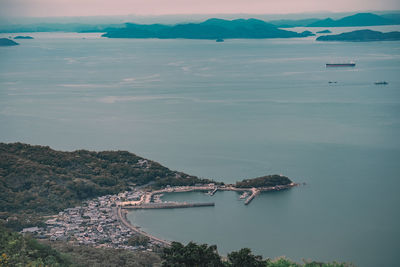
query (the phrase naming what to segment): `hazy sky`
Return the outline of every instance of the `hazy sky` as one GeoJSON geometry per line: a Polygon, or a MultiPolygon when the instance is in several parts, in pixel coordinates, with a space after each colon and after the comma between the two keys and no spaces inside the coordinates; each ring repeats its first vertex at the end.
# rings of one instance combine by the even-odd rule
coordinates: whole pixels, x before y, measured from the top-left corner
{"type": "Polygon", "coordinates": [[[105,15],[125,15],[129,14],[150,15],[205,13],[211,14],[214,13],[250,13],[277,14],[328,11],[334,12],[376,10],[391,10],[400,9],[400,0],[0,0],[0,15],[7,16],[37,16],[41,17],[56,16],[82,16],[105,15]]]}

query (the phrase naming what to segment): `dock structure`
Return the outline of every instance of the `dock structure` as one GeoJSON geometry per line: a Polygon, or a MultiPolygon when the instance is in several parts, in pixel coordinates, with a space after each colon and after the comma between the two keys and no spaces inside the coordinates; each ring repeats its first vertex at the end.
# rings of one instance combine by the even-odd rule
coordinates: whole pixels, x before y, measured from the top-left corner
{"type": "Polygon", "coordinates": [[[203,207],[215,206],[215,202],[201,203],[188,203],[166,202],[163,202],[159,203],[148,203],[140,205],[127,205],[122,208],[127,209],[165,209],[182,208],[203,207]]]}
{"type": "Polygon", "coordinates": [[[235,187],[234,185],[222,186],[209,185],[197,186],[191,186],[171,187],[154,191],[147,192],[142,196],[140,200],[134,201],[119,202],[118,206],[129,209],[154,209],[177,208],[200,207],[210,206],[214,206],[214,203],[173,203],[165,202],[155,203],[152,201],[154,195],[165,193],[180,192],[207,191],[210,196],[213,196],[218,190],[223,191],[248,192],[250,194],[246,199],[244,204],[247,205],[261,192],[265,192],[285,190],[300,185],[296,183],[292,183],[287,185],[278,185],[270,187],[246,188],[235,187]]]}
{"type": "Polygon", "coordinates": [[[251,202],[260,191],[258,189],[254,188],[251,189],[252,194],[246,199],[244,204],[247,205],[251,202]]]}
{"type": "Polygon", "coordinates": [[[218,187],[214,187],[216,188],[214,190],[210,192],[210,196],[212,196],[218,191],[218,187]]]}

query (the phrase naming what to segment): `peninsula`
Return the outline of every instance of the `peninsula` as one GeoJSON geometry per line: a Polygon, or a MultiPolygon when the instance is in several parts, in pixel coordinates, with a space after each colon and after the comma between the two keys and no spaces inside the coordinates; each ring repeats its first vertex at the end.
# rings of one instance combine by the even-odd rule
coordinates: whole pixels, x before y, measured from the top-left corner
{"type": "MultiPolygon", "coordinates": [[[[260,192],[288,189],[297,185],[283,175],[272,175],[251,179],[246,179],[233,185],[228,185],[170,170],[153,161],[142,158],[125,151],[110,151],[96,152],[81,150],[70,152],[55,151],[48,147],[17,143],[9,144],[0,143],[0,238],[4,242],[0,244],[2,259],[25,266],[32,262],[39,263],[43,262],[49,266],[70,266],[75,264],[81,266],[121,266],[128,262],[128,266],[157,266],[168,263],[175,264],[176,260],[169,258],[172,252],[179,248],[179,259],[184,262],[190,262],[186,266],[192,266],[193,262],[185,251],[194,248],[209,251],[208,246],[189,243],[186,248],[180,243],[163,240],[143,231],[129,222],[126,217],[127,210],[134,208],[164,208],[201,207],[213,206],[212,203],[187,203],[163,202],[161,198],[163,193],[174,192],[205,191],[211,196],[219,190],[228,190],[242,193],[240,200],[251,194],[246,200],[245,205],[260,192]],[[165,179],[169,182],[188,184],[179,186],[161,185],[160,181],[165,179]],[[11,231],[10,229],[19,230],[22,234],[11,231]]],[[[238,252],[232,252],[224,264],[211,266],[247,266],[246,263],[239,263],[233,258],[239,256],[238,252]]],[[[279,259],[275,262],[301,266],[285,259],[279,259]]],[[[250,250],[243,249],[239,252],[251,257],[250,250]]],[[[198,262],[204,263],[210,260],[207,255],[198,262]]],[[[328,264],[329,267],[348,265],[328,264]]],[[[262,261],[270,263],[275,261],[267,259],[262,261]]]]}
{"type": "Polygon", "coordinates": [[[252,179],[246,179],[235,184],[226,184],[208,179],[202,179],[166,168],[155,162],[125,151],[110,151],[96,152],[81,150],[70,152],[57,151],[47,147],[16,143],[6,144],[0,142],[0,176],[3,180],[0,184],[0,219],[7,227],[53,241],[71,242],[75,244],[107,247],[112,249],[143,250],[149,249],[156,251],[161,247],[171,246],[171,242],[161,239],[143,231],[129,222],[126,216],[129,209],[157,209],[213,207],[215,203],[166,202],[162,200],[163,194],[196,191],[205,192],[211,197],[219,191],[234,191],[240,194],[239,198],[247,205],[261,192],[285,190],[298,185],[283,175],[270,175],[252,179]],[[138,239],[143,240],[138,244],[138,239]]]}
{"type": "Polygon", "coordinates": [[[281,30],[274,25],[258,19],[242,19],[228,20],[213,18],[200,23],[192,23],[172,25],[153,24],[149,25],[126,23],[124,28],[109,29],[108,32],[102,35],[103,37],[114,38],[150,38],[171,39],[175,38],[196,39],[213,39],[246,38],[283,38],[306,37],[314,35],[308,31],[301,33],[291,31],[281,30]]]}
{"type": "Polygon", "coordinates": [[[318,41],[338,41],[359,42],[383,41],[399,41],[400,39],[400,32],[396,31],[385,33],[377,31],[369,30],[355,30],[357,31],[348,32],[340,34],[334,35],[327,35],[321,36],[316,39],[318,41]]]}

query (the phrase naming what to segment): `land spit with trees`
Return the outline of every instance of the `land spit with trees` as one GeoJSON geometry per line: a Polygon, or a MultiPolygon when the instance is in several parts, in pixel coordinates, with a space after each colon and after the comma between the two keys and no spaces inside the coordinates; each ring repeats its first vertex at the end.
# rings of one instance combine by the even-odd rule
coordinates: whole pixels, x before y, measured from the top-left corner
{"type": "MultiPolygon", "coordinates": [[[[0,265],[5,266],[153,266],[161,265],[166,266],[303,266],[285,259],[267,260],[251,254],[250,250],[229,253],[228,258],[223,258],[218,254],[215,246],[201,245],[190,243],[186,246],[175,242],[166,247],[121,224],[117,212],[119,204],[126,201],[139,202],[145,198],[146,192],[152,192],[165,188],[206,186],[223,187],[234,187],[232,186],[170,170],[157,163],[137,156],[125,151],[112,151],[94,152],[83,150],[68,152],[55,151],[48,147],[18,143],[8,144],[0,143],[0,265]],[[214,265],[209,260],[217,262],[221,261],[221,265],[214,265]],[[101,254],[111,256],[106,259],[101,254]]],[[[268,186],[287,186],[293,183],[286,177],[273,175],[242,181],[237,184],[259,189],[268,186]]],[[[349,266],[335,263],[324,265],[322,263],[308,262],[304,266],[349,266]]]]}

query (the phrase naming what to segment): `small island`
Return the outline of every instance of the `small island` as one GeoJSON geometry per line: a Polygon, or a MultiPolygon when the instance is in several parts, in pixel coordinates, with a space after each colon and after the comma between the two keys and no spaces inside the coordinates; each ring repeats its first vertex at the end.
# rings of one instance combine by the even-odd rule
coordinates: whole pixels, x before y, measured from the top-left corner
{"type": "Polygon", "coordinates": [[[0,46],[14,46],[19,45],[18,43],[14,41],[7,38],[0,38],[0,46]]]}
{"type": "Polygon", "coordinates": [[[14,39],[35,39],[33,37],[29,36],[18,36],[14,37],[14,39]]]}
{"type": "Polygon", "coordinates": [[[315,32],[321,34],[332,33],[330,30],[327,29],[325,30],[315,32]]]}
{"type": "Polygon", "coordinates": [[[288,177],[281,175],[267,175],[269,176],[265,176],[251,179],[246,179],[242,181],[238,182],[236,182],[236,187],[243,188],[253,188],[251,187],[259,188],[266,187],[285,186],[291,184],[292,182],[288,177]]]}
{"type": "Polygon", "coordinates": [[[300,33],[301,37],[305,37],[314,36],[316,35],[310,31],[306,30],[307,31],[304,31],[300,33]]]}
{"type": "Polygon", "coordinates": [[[360,42],[383,41],[399,41],[400,39],[400,32],[396,31],[385,33],[377,31],[369,30],[355,30],[357,31],[348,32],[335,35],[327,35],[321,36],[316,39],[318,41],[339,41],[356,42],[360,42]]]}

